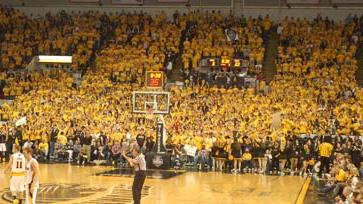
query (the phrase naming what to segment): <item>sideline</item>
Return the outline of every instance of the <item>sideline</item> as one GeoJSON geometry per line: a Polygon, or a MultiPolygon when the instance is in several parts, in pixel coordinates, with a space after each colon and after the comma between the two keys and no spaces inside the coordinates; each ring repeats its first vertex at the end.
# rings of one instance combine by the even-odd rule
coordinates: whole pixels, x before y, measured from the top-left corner
{"type": "Polygon", "coordinates": [[[308,189],[311,182],[311,177],[309,176],[305,181],[300,191],[296,200],[295,204],[304,204],[304,202],[306,195],[308,189]]]}

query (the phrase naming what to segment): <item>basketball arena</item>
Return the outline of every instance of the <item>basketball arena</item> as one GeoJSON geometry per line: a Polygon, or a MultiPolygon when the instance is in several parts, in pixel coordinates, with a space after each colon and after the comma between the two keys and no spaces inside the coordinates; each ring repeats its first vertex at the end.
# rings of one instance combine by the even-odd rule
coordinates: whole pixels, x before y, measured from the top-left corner
{"type": "Polygon", "coordinates": [[[363,64],[363,0],[0,0],[0,203],[27,204],[43,203],[76,204],[84,203],[121,204],[249,204],[253,203],[290,204],[363,204],[363,198],[363,64]]]}

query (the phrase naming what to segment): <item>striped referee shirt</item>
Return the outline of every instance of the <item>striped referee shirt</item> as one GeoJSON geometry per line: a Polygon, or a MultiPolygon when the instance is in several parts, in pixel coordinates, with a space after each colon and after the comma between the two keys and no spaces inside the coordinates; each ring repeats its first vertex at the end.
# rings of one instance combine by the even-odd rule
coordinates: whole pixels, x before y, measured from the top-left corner
{"type": "Polygon", "coordinates": [[[146,169],[146,164],[145,157],[142,153],[140,154],[134,158],[137,162],[139,164],[135,165],[134,166],[135,171],[141,171],[139,170],[145,171],[146,169]]]}

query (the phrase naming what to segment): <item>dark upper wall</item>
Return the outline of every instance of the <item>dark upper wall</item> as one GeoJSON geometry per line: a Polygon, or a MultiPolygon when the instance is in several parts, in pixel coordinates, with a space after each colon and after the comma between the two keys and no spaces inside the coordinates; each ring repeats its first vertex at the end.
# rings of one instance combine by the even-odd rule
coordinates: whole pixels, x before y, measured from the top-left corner
{"type": "MultiPolygon", "coordinates": [[[[71,0],[1,0],[0,2],[4,4],[10,4],[14,6],[19,6],[23,4],[30,6],[48,6],[71,5],[75,5],[74,3],[70,3],[71,0]]],[[[288,0],[233,0],[234,4],[243,4],[247,7],[261,6],[266,7],[278,7],[282,6],[285,7],[288,0]]],[[[189,4],[192,6],[200,6],[201,4],[204,6],[231,6],[231,0],[189,0],[189,4]]],[[[159,3],[158,0],[144,0],[144,6],[184,6],[186,3],[159,3]]],[[[332,2],[334,2],[337,0],[319,0],[320,2],[319,4],[313,6],[332,6],[332,2]]],[[[111,0],[99,0],[103,5],[107,6],[112,5],[111,0]]],[[[83,3],[83,5],[91,5],[93,4],[87,3],[83,3]]],[[[361,7],[363,4],[363,0],[353,0],[356,1],[362,1],[361,7]]],[[[337,1],[343,1],[339,0],[337,1]]],[[[355,6],[357,5],[352,5],[355,6]]]]}
{"type": "MultiPolygon", "coordinates": [[[[348,14],[352,14],[363,15],[363,4],[345,7],[333,8],[330,2],[339,1],[353,1],[351,0],[320,0],[320,4],[311,6],[303,5],[295,7],[294,5],[291,9],[287,7],[285,2],[289,0],[233,0],[233,4],[231,4],[231,0],[189,0],[191,7],[186,7],[184,3],[158,3],[157,0],[144,0],[144,6],[130,5],[111,5],[112,0],[101,0],[103,6],[100,6],[96,3],[78,4],[70,3],[71,0],[0,0],[0,3],[10,3],[27,14],[44,14],[48,11],[54,13],[64,9],[67,12],[87,11],[91,10],[112,13],[125,11],[126,12],[142,11],[153,15],[164,11],[170,18],[177,9],[180,12],[186,12],[197,9],[204,11],[209,10],[218,10],[225,14],[229,14],[232,11],[234,15],[256,16],[261,15],[263,16],[268,14],[276,22],[280,21],[286,16],[291,16],[311,19],[315,17],[319,14],[323,16],[327,16],[334,20],[344,20],[348,14]],[[21,6],[22,2],[24,2],[26,6],[21,6]]],[[[356,1],[363,1],[363,0],[353,0],[356,1]]]]}

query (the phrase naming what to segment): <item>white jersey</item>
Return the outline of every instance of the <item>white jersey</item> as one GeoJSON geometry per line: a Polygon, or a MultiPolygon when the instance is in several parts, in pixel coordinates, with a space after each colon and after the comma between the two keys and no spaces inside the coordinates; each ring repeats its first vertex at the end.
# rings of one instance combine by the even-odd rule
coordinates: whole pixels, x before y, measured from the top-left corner
{"type": "Polygon", "coordinates": [[[26,189],[25,187],[26,193],[25,204],[35,204],[36,202],[37,193],[39,186],[39,181],[35,182],[33,180],[34,172],[32,168],[31,169],[32,163],[37,169],[38,167],[38,163],[36,159],[32,158],[31,160],[27,162],[26,167],[26,172],[27,170],[25,181],[26,189]],[[30,187],[33,186],[33,190],[31,191],[30,192],[30,187]]]}
{"type": "Polygon", "coordinates": [[[19,152],[12,154],[13,159],[12,166],[12,173],[24,173],[25,171],[26,165],[25,167],[26,163],[26,162],[25,158],[23,154],[19,152]]]}
{"type": "Polygon", "coordinates": [[[38,167],[38,163],[36,159],[32,158],[31,160],[27,162],[26,167],[26,172],[27,170],[25,183],[28,184],[32,183],[33,181],[33,176],[34,172],[31,167],[31,164],[34,163],[36,167],[37,165],[38,167]]]}
{"type": "Polygon", "coordinates": [[[25,190],[24,186],[25,174],[25,168],[26,162],[25,158],[23,154],[19,152],[17,152],[12,155],[12,162],[11,166],[12,170],[12,175],[10,183],[10,188],[11,192],[15,193],[19,193],[24,191],[25,190]]]}

